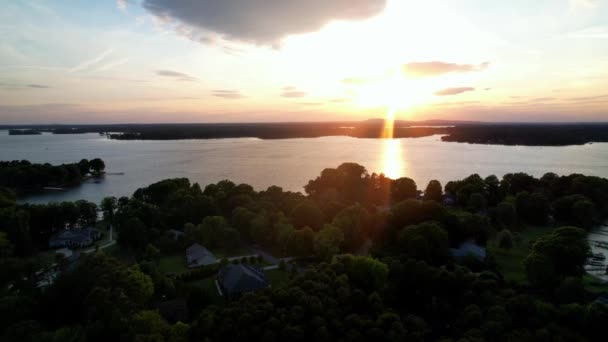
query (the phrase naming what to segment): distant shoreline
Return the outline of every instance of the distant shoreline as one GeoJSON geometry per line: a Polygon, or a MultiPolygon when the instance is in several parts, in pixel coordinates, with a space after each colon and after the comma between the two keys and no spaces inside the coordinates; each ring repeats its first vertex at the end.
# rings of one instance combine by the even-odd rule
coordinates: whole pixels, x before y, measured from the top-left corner
{"type": "MultiPolygon", "coordinates": [[[[276,139],[305,138],[315,138],[329,136],[348,136],[356,138],[380,138],[384,129],[384,120],[369,120],[365,121],[278,123],[233,123],[211,124],[122,124],[100,125],[42,125],[0,126],[0,129],[23,129],[56,134],[69,134],[98,133],[117,140],[175,140],[198,139],[243,138],[276,139]]],[[[538,146],[558,146],[581,145],[592,143],[608,142],[608,123],[487,123],[434,120],[417,122],[409,121],[396,121],[393,134],[394,138],[415,138],[442,135],[442,141],[476,144],[538,146]]]]}

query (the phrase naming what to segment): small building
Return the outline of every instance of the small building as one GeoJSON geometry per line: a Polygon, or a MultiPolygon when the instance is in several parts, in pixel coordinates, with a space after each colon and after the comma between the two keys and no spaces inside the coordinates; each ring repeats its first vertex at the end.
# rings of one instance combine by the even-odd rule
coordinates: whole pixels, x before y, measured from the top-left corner
{"type": "Polygon", "coordinates": [[[168,237],[176,241],[177,241],[183,238],[184,234],[184,232],[179,230],[173,229],[168,229],[166,233],[168,237]]]}
{"type": "Polygon", "coordinates": [[[49,240],[49,248],[63,248],[67,247],[72,248],[79,248],[91,246],[97,240],[101,239],[102,235],[101,231],[91,228],[83,228],[79,229],[66,229],[59,232],[53,235],[49,240]]]}
{"type": "Polygon", "coordinates": [[[483,247],[478,245],[472,241],[467,241],[463,243],[457,248],[450,248],[450,254],[459,262],[463,260],[468,257],[472,257],[480,261],[485,261],[486,257],[486,249],[483,247]]]}
{"type": "Polygon", "coordinates": [[[187,248],[186,252],[186,256],[187,266],[191,268],[199,267],[214,264],[218,262],[218,260],[208,249],[201,245],[196,243],[187,248]]]}
{"type": "Polygon", "coordinates": [[[269,283],[264,272],[260,269],[251,265],[243,264],[231,264],[223,267],[218,273],[217,279],[218,283],[218,288],[223,296],[234,297],[246,293],[256,291],[270,287],[269,283]]]}

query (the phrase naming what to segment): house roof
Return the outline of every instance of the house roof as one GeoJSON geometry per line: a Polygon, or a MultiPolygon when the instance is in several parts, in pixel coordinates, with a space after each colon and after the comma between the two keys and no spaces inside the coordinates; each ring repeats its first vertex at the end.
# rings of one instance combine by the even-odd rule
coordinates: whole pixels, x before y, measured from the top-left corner
{"type": "Polygon", "coordinates": [[[451,248],[450,253],[453,257],[458,258],[463,258],[470,255],[480,260],[486,259],[486,249],[478,245],[471,241],[467,241],[463,243],[457,248],[451,248]]]}
{"type": "Polygon", "coordinates": [[[184,235],[184,232],[179,230],[174,229],[171,229],[167,230],[167,233],[172,235],[176,237],[178,237],[184,235]]]}
{"type": "Polygon", "coordinates": [[[218,279],[224,291],[228,296],[258,290],[269,287],[269,284],[263,271],[253,266],[244,264],[239,264],[235,265],[228,265],[219,270],[218,279]]]}
{"type": "Polygon", "coordinates": [[[208,249],[201,245],[196,243],[187,248],[186,252],[186,256],[187,262],[188,267],[197,267],[217,263],[217,259],[208,249]]]}
{"type": "Polygon", "coordinates": [[[70,241],[74,243],[81,243],[86,242],[89,240],[94,240],[96,235],[101,233],[97,230],[92,228],[83,228],[81,229],[66,229],[59,232],[55,234],[50,238],[49,242],[70,241]]]}

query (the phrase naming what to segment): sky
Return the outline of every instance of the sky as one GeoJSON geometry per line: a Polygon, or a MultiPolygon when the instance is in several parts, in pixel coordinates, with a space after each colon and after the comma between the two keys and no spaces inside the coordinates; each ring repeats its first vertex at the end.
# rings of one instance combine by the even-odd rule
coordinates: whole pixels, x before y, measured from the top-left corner
{"type": "Polygon", "coordinates": [[[390,111],[396,119],[415,120],[441,119],[504,122],[575,122],[608,121],[608,0],[452,0],[448,1],[422,0],[135,0],[80,1],[3,0],[0,17],[0,124],[204,122],[283,122],[361,120],[384,117],[390,111]]]}

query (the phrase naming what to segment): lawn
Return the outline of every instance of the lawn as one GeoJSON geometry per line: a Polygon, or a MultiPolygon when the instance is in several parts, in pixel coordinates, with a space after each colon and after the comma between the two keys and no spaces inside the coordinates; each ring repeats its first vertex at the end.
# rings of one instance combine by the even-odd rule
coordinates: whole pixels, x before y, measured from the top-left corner
{"type": "Polygon", "coordinates": [[[212,276],[207,278],[190,282],[188,284],[201,287],[210,297],[214,304],[218,304],[222,302],[223,297],[219,295],[217,288],[215,284],[216,277],[212,276]]]}
{"type": "Polygon", "coordinates": [[[273,288],[276,288],[281,286],[287,283],[288,279],[288,272],[283,270],[277,269],[265,271],[268,280],[273,288]]]}
{"type": "Polygon", "coordinates": [[[604,293],[608,293],[608,284],[604,283],[600,280],[593,276],[589,274],[587,274],[582,277],[583,284],[586,290],[594,294],[598,295],[604,293]]]}
{"type": "Polygon", "coordinates": [[[185,264],[184,255],[181,254],[177,255],[168,255],[160,257],[158,261],[158,270],[162,273],[172,273],[179,274],[188,271],[188,269],[185,264]]]}
{"type": "Polygon", "coordinates": [[[498,241],[495,239],[488,241],[487,246],[488,253],[494,257],[500,270],[504,276],[505,280],[521,284],[527,283],[527,279],[523,262],[525,258],[529,253],[530,246],[531,242],[550,232],[555,227],[547,227],[529,226],[520,233],[520,237],[518,241],[514,241],[514,246],[509,250],[502,249],[498,247],[498,241]]]}

